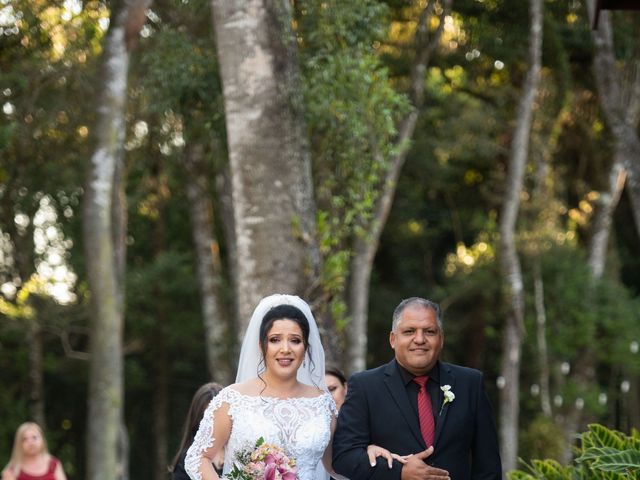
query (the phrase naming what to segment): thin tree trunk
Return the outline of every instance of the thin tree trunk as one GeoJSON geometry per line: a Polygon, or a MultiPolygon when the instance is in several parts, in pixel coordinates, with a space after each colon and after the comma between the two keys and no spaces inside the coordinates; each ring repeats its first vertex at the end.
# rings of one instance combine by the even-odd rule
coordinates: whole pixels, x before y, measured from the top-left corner
{"type": "Polygon", "coordinates": [[[206,166],[203,146],[198,143],[192,143],[187,146],[184,163],[187,180],[186,190],[192,227],[192,235],[196,250],[197,266],[206,339],[206,348],[209,372],[212,379],[223,384],[229,384],[232,380],[232,370],[225,347],[228,343],[223,340],[229,337],[228,333],[230,321],[224,307],[221,290],[222,278],[222,271],[219,246],[214,233],[213,205],[211,201],[210,174],[206,166]]]}
{"type": "Polygon", "coordinates": [[[429,0],[421,15],[416,36],[416,55],[412,66],[410,95],[412,102],[412,109],[399,125],[396,153],[392,159],[381,188],[381,193],[376,203],[372,220],[364,228],[366,234],[355,238],[350,271],[348,301],[350,320],[349,328],[346,329],[347,347],[345,367],[349,373],[362,370],[366,367],[368,309],[371,272],[382,232],[386,224],[395,194],[398,179],[410,147],[410,140],[413,135],[420,110],[424,102],[424,80],[426,68],[443,32],[445,19],[450,13],[452,0],[444,0],[442,11],[436,31],[429,37],[428,28],[435,8],[436,0],[429,0]]]}
{"type": "MultiPolygon", "coordinates": [[[[551,419],[553,414],[551,399],[551,376],[550,372],[547,339],[547,319],[545,301],[545,292],[541,260],[542,252],[545,247],[539,240],[535,246],[535,252],[532,259],[533,263],[534,289],[534,304],[536,320],[536,337],[538,373],[540,404],[542,412],[547,418],[551,419]]],[[[535,173],[532,197],[538,206],[538,217],[544,212],[550,195],[547,191],[546,185],[549,172],[549,159],[557,144],[557,123],[563,116],[559,113],[563,111],[562,107],[556,116],[554,123],[548,130],[548,136],[540,142],[542,147],[534,155],[535,165],[535,173]]]]}
{"type": "Polygon", "coordinates": [[[617,154],[608,176],[609,180],[608,190],[604,192],[599,192],[594,222],[594,229],[589,248],[588,261],[591,271],[592,278],[597,281],[602,277],[606,261],[606,255],[613,217],[613,214],[618,204],[625,184],[626,172],[618,155],[617,154]]]}
{"type": "Polygon", "coordinates": [[[103,62],[103,84],[98,112],[96,149],[90,160],[86,189],[83,221],[88,281],[91,293],[92,317],[91,351],[88,406],[87,480],[110,480],[128,477],[127,456],[122,447],[126,436],[122,431],[123,419],[123,350],[122,346],[123,324],[124,227],[126,220],[122,207],[123,203],[122,160],[125,125],[124,113],[125,109],[129,50],[143,23],[148,0],[132,0],[125,3],[121,11],[112,15],[112,21],[106,40],[103,62]]]}
{"type": "Polygon", "coordinates": [[[501,375],[504,380],[504,386],[500,392],[500,427],[501,453],[504,471],[512,470],[517,467],[519,404],[519,382],[521,351],[524,334],[524,306],[523,283],[520,263],[516,248],[516,225],[527,157],[533,113],[533,108],[540,78],[543,16],[543,0],[530,0],[529,67],[518,108],[515,131],[510,153],[506,191],[500,218],[500,267],[504,285],[504,291],[507,302],[507,313],[505,327],[503,333],[503,345],[501,375]]]}
{"type": "Polygon", "coordinates": [[[226,115],[237,253],[237,277],[236,284],[239,333],[243,333],[255,306],[264,295],[278,292],[304,294],[318,272],[319,258],[315,233],[315,209],[311,176],[310,156],[299,85],[300,79],[297,62],[297,48],[291,27],[292,15],[289,3],[272,0],[249,0],[242,2],[213,0],[213,12],[217,47],[221,70],[226,115]]]}
{"type": "Polygon", "coordinates": [[[547,319],[544,298],[544,286],[539,258],[536,257],[534,265],[534,286],[536,321],[536,333],[538,353],[537,357],[539,372],[540,396],[540,402],[543,413],[546,417],[551,418],[552,414],[552,410],[550,396],[550,377],[548,351],[546,339],[546,323],[547,319]]]}

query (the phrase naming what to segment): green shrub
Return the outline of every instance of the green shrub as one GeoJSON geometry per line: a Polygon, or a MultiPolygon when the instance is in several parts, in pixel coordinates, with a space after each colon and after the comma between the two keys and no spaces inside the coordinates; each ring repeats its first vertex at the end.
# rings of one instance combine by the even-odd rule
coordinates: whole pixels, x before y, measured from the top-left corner
{"type": "Polygon", "coordinates": [[[512,480],[587,480],[617,480],[640,479],[640,433],[634,428],[629,436],[598,424],[591,424],[588,431],[581,434],[576,457],[572,465],[563,466],[554,459],[534,460],[529,464],[525,464],[526,470],[515,470],[507,473],[507,479],[512,480]]]}

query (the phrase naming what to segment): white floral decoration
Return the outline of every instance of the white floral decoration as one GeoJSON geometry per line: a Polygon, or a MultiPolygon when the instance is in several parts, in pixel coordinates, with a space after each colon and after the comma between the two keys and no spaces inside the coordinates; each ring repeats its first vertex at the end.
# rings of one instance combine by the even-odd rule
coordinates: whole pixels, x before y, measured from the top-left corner
{"type": "Polygon", "coordinates": [[[440,387],[444,394],[444,400],[440,410],[439,415],[441,415],[445,406],[449,403],[453,402],[455,398],[455,394],[451,390],[451,386],[447,384],[440,387]]]}

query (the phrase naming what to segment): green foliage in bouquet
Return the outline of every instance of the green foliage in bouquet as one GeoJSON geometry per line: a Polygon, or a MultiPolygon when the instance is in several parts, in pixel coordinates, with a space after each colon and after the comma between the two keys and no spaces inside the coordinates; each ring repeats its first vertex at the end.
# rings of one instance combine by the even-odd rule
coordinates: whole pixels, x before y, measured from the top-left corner
{"type": "Polygon", "coordinates": [[[554,459],[534,460],[529,464],[525,464],[528,470],[515,470],[507,473],[507,479],[512,480],[619,480],[640,479],[640,433],[634,428],[629,436],[621,432],[609,429],[599,424],[591,424],[588,431],[580,435],[580,442],[573,465],[563,466],[554,459]]]}

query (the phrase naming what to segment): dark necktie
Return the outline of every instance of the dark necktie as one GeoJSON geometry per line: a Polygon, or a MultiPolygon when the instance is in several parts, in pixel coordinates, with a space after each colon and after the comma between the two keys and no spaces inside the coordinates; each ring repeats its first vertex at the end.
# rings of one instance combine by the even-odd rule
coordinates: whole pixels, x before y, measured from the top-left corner
{"type": "Polygon", "coordinates": [[[433,444],[435,433],[435,426],[430,398],[426,388],[426,384],[428,380],[428,376],[417,376],[412,380],[419,385],[419,390],[417,399],[420,427],[421,432],[427,448],[433,444]]]}

